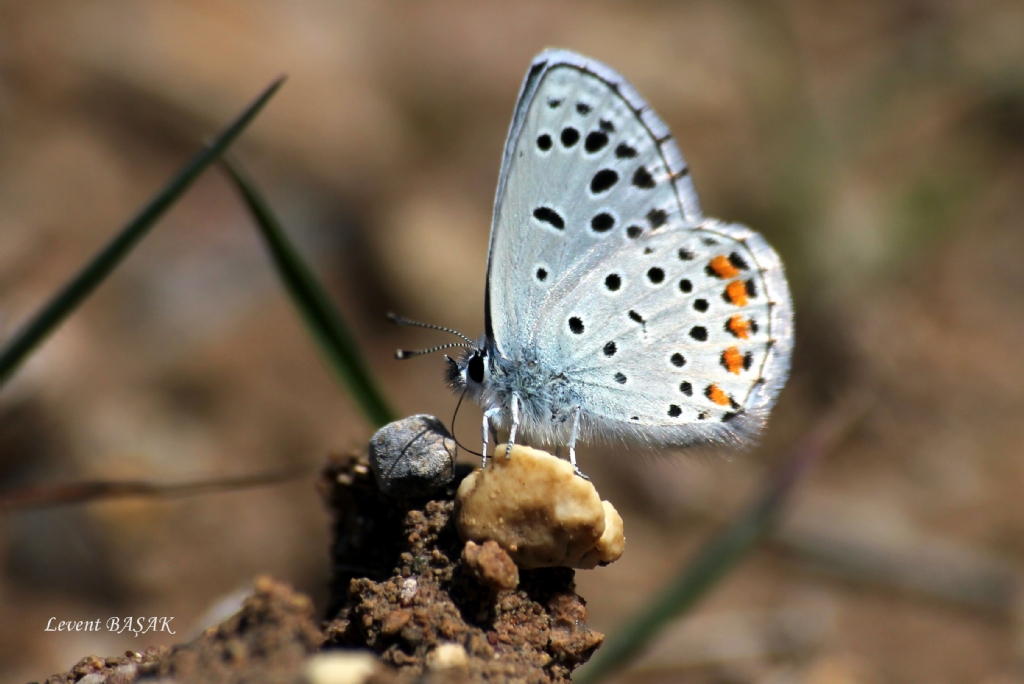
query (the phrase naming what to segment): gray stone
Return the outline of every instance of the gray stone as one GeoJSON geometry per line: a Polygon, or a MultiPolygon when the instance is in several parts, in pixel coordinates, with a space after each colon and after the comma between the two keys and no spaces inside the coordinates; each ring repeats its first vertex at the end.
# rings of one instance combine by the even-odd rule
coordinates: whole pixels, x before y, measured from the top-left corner
{"type": "Polygon", "coordinates": [[[453,480],[455,472],[456,443],[444,425],[435,417],[428,415],[415,415],[389,424],[380,429],[370,440],[369,461],[379,488],[386,494],[400,498],[409,498],[429,495],[445,487],[453,480]]]}

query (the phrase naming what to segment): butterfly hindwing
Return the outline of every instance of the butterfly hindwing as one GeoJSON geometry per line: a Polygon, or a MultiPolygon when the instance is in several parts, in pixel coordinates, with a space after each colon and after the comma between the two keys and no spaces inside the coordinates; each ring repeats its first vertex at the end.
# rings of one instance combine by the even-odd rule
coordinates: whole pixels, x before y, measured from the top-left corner
{"type": "Polygon", "coordinates": [[[747,436],[759,429],[788,371],[789,296],[778,260],[759,236],[744,228],[706,220],[698,227],[678,226],[652,232],[596,264],[562,300],[539,312],[541,339],[556,338],[567,376],[580,390],[591,423],[589,432],[629,435],[646,441],[682,444],[747,436]]]}

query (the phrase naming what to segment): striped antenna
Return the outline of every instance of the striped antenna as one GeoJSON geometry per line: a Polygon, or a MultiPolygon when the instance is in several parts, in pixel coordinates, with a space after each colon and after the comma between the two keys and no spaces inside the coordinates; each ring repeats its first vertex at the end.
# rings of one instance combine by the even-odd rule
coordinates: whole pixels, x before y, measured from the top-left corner
{"type": "Polygon", "coordinates": [[[388,318],[397,325],[418,327],[445,332],[458,336],[475,347],[475,342],[465,335],[452,329],[441,326],[423,323],[404,318],[392,313],[387,313],[388,318]]]}
{"type": "Polygon", "coordinates": [[[404,350],[400,349],[396,351],[395,358],[401,360],[412,358],[416,356],[433,353],[438,351],[455,347],[468,348],[472,349],[476,347],[460,343],[447,343],[449,344],[439,345],[431,348],[416,350],[404,350]]]}

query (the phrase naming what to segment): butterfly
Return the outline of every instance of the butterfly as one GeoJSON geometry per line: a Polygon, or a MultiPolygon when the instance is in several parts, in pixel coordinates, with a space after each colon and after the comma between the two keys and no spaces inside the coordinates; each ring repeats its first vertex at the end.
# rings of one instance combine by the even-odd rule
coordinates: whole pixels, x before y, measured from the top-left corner
{"type": "MultiPolygon", "coordinates": [[[[655,446],[685,446],[706,443],[744,443],[761,430],[788,376],[793,339],[793,313],[787,281],[778,255],[759,234],[744,226],[703,218],[689,170],[667,127],[624,77],[602,63],[567,50],[546,50],[534,58],[523,83],[504,150],[494,209],[487,269],[484,336],[477,343],[465,336],[466,348],[457,360],[447,357],[447,384],[483,406],[483,458],[486,465],[489,434],[498,429],[509,431],[507,457],[517,439],[567,448],[577,475],[576,444],[581,441],[618,439],[655,446]]],[[[403,359],[420,352],[398,352],[403,359]]]]}

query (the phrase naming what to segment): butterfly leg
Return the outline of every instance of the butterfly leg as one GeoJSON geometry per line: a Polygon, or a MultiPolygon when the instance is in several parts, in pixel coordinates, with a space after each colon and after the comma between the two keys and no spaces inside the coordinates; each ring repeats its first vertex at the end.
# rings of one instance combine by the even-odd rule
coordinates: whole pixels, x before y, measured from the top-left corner
{"type": "Polygon", "coordinates": [[[520,421],[520,416],[519,412],[520,402],[518,395],[513,394],[511,404],[512,421],[505,455],[507,460],[510,457],[511,450],[514,445],[520,421]]]}
{"type": "Polygon", "coordinates": [[[591,479],[581,472],[576,462],[575,445],[579,435],[579,426],[581,413],[581,409],[578,405],[573,412],[573,426],[568,447],[569,451],[570,462],[573,467],[575,474],[588,481],[591,479]]]}
{"type": "Polygon", "coordinates": [[[495,407],[487,410],[483,413],[482,428],[482,439],[483,443],[482,452],[482,468],[486,466],[487,459],[489,435],[491,431],[491,419],[497,416],[500,412],[499,408],[495,407]]]}

